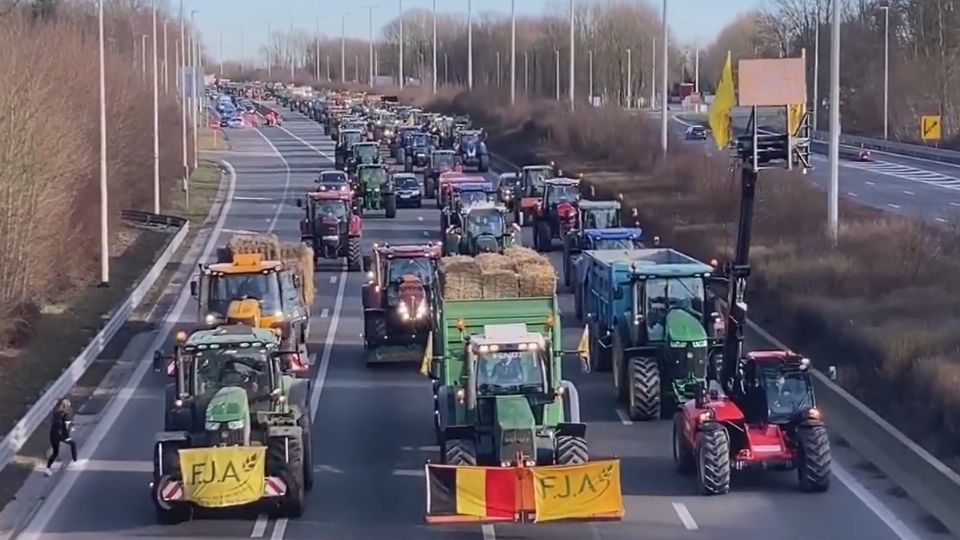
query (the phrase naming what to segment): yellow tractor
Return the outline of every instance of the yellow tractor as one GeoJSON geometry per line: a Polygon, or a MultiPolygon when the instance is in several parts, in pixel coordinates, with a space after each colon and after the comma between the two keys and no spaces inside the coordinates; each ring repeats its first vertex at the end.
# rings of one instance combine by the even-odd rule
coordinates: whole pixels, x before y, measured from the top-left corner
{"type": "Polygon", "coordinates": [[[314,298],[313,269],[313,254],[310,248],[302,244],[281,244],[275,235],[235,235],[224,248],[218,249],[218,263],[200,266],[199,279],[191,282],[191,293],[198,301],[198,322],[207,327],[240,324],[279,331],[281,336],[281,356],[288,371],[300,376],[307,376],[310,368],[306,346],[310,324],[310,311],[314,298]]]}

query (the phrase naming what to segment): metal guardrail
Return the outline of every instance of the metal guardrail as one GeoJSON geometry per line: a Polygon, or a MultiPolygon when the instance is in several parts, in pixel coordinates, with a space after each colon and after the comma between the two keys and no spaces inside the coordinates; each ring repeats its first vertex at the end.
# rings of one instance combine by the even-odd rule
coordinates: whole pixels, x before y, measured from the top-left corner
{"type": "MultiPolygon", "coordinates": [[[[955,501],[960,501],[960,475],[882,418],[820,371],[814,369],[814,384],[818,403],[827,414],[829,428],[842,437],[864,458],[874,465],[910,495],[917,503],[940,521],[952,534],[960,536],[960,508],[955,501]]],[[[748,326],[774,347],[788,348],[754,322],[748,320],[748,326]]],[[[491,153],[491,163],[513,170],[518,166],[501,156],[491,153]]]]}
{"type": "Polygon", "coordinates": [[[85,348],[75,357],[67,368],[44,392],[28,411],[4,437],[0,443],[0,471],[10,464],[16,455],[40,425],[48,419],[57,400],[67,394],[78,382],[116,334],[133,311],[138,307],[182,244],[189,231],[189,222],[180,218],[153,214],[151,220],[160,221],[165,218],[169,223],[181,219],[179,229],[149,271],[144,275],[125,300],[113,310],[108,320],[85,348]]]}
{"type": "MultiPolygon", "coordinates": [[[[952,164],[960,165],[960,151],[942,149],[913,144],[893,142],[877,139],[841,134],[840,143],[844,145],[857,147],[899,155],[919,158],[952,164]]],[[[814,134],[815,141],[827,144],[829,133],[819,131],[814,134]]]]}
{"type": "Polygon", "coordinates": [[[120,211],[121,219],[129,225],[140,228],[168,230],[171,229],[175,230],[181,228],[189,221],[185,218],[130,209],[125,209],[120,211]]]}

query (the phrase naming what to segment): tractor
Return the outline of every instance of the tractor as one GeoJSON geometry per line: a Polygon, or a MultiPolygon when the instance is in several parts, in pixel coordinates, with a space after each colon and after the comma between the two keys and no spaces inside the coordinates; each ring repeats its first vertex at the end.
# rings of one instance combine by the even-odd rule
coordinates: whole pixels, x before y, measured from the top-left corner
{"type": "Polygon", "coordinates": [[[497,186],[499,202],[505,205],[505,206],[511,214],[515,214],[514,205],[516,201],[515,197],[520,181],[520,175],[517,173],[509,173],[501,173],[498,178],[498,182],[497,186]]]}
{"type": "Polygon", "coordinates": [[[407,136],[403,148],[403,163],[405,172],[413,172],[415,168],[419,168],[426,167],[429,163],[429,158],[431,150],[431,139],[428,133],[420,131],[412,131],[407,136]]]}
{"type": "Polygon", "coordinates": [[[297,206],[305,209],[305,218],[300,222],[301,240],[313,249],[315,263],[322,259],[346,259],[348,271],[362,271],[361,237],[362,233],[362,218],[353,212],[354,200],[353,192],[347,191],[319,191],[310,193],[304,198],[297,200],[297,206]]]}
{"type": "Polygon", "coordinates": [[[378,164],[376,165],[362,165],[358,167],[356,178],[356,195],[359,199],[357,207],[361,215],[368,211],[377,211],[384,210],[386,218],[392,219],[396,217],[397,202],[393,178],[386,164],[378,164]]]}
{"type": "Polygon", "coordinates": [[[537,204],[542,201],[545,181],[559,176],[560,170],[552,163],[548,165],[532,165],[522,167],[519,173],[520,179],[513,200],[514,221],[522,227],[530,223],[537,204]]]}
{"type": "MultiPolygon", "coordinates": [[[[581,252],[589,250],[593,251],[612,250],[630,250],[643,248],[642,239],[642,228],[607,228],[605,229],[586,229],[577,233],[577,242],[575,246],[564,243],[564,278],[566,287],[572,287],[575,280],[575,271],[581,252]]],[[[658,246],[658,237],[655,237],[654,247],[658,246]]]]}
{"type": "Polygon", "coordinates": [[[376,142],[359,142],[353,145],[346,162],[346,172],[349,174],[354,174],[358,166],[363,165],[373,165],[381,163],[379,148],[376,142]]]}
{"type": "Polygon", "coordinates": [[[417,127],[406,125],[401,125],[397,131],[390,145],[390,155],[398,161],[398,163],[403,163],[404,159],[406,141],[412,134],[420,131],[417,127]]]}
{"type": "MultiPolygon", "coordinates": [[[[571,234],[566,235],[563,240],[563,264],[565,285],[569,287],[571,283],[570,275],[574,265],[572,261],[585,249],[605,249],[600,247],[584,247],[585,230],[619,229],[621,225],[620,215],[621,205],[619,201],[581,200],[577,207],[579,215],[577,220],[578,228],[571,234]]],[[[605,244],[617,245],[616,240],[620,239],[622,235],[607,238],[605,244]]],[[[643,247],[641,246],[634,246],[627,242],[628,247],[643,247]]],[[[629,233],[625,239],[630,240],[629,233]]]]}
{"type": "Polygon", "coordinates": [[[429,161],[424,172],[424,188],[426,198],[436,198],[440,175],[446,172],[454,170],[457,166],[456,155],[452,150],[443,150],[433,149],[430,153],[429,161]]]}
{"type": "Polygon", "coordinates": [[[462,218],[471,207],[477,204],[496,202],[496,191],[487,183],[483,182],[471,183],[464,182],[452,185],[448,205],[441,210],[441,237],[450,226],[462,227],[463,222],[462,218]]]}
{"type": "Polygon", "coordinates": [[[352,148],[355,144],[362,142],[362,134],[360,130],[341,130],[338,136],[338,142],[335,148],[335,168],[341,170],[346,169],[348,159],[351,154],[352,148]]]}
{"type": "Polygon", "coordinates": [[[475,256],[481,253],[503,253],[506,248],[518,245],[521,229],[515,224],[507,224],[506,209],[491,202],[483,202],[471,206],[460,219],[461,225],[451,225],[444,231],[444,255],[468,255],[475,256]]]}
{"type": "MultiPolygon", "coordinates": [[[[311,421],[309,409],[309,380],[284,375],[280,353],[281,342],[274,331],[239,325],[231,325],[196,331],[190,334],[178,332],[173,354],[169,357],[159,350],[154,353],[155,369],[164,361],[172,381],[166,388],[164,431],[159,433],[154,444],[151,497],[159,524],[172,524],[190,520],[196,507],[224,508],[254,503],[269,504],[280,517],[300,518],[305,510],[305,493],[313,487],[313,469],[311,447],[311,421]],[[209,502],[195,491],[195,499],[189,499],[187,485],[197,473],[196,467],[187,471],[180,464],[185,452],[200,453],[210,459],[232,452],[239,447],[252,450],[243,463],[244,474],[262,459],[262,477],[252,479],[263,486],[262,491],[246,494],[249,500],[209,502]]],[[[208,487],[231,480],[231,475],[211,475],[208,487]]],[[[211,471],[205,469],[201,475],[205,479],[211,471]]],[[[240,480],[237,470],[232,479],[240,480]]]]}
{"type": "Polygon", "coordinates": [[[437,271],[437,263],[441,255],[440,246],[429,243],[425,245],[374,245],[372,258],[369,262],[368,281],[363,287],[361,296],[364,310],[364,345],[368,364],[392,360],[421,359],[428,334],[432,328],[439,283],[437,271]]]}
{"type": "Polygon", "coordinates": [[[567,235],[571,234],[579,228],[580,181],[575,179],[561,178],[555,178],[545,181],[542,202],[538,202],[534,208],[534,248],[541,252],[548,252],[552,250],[554,238],[558,238],[564,242],[567,235]]]}
{"type": "Polygon", "coordinates": [[[460,184],[486,184],[490,182],[481,174],[463,172],[458,164],[454,169],[441,174],[437,188],[437,208],[441,210],[450,204],[453,196],[454,187],[460,184]]]}
{"type": "Polygon", "coordinates": [[[478,172],[486,173],[490,167],[490,158],[485,141],[485,134],[480,130],[464,130],[459,133],[456,145],[456,150],[461,162],[464,167],[475,167],[478,172]]]}

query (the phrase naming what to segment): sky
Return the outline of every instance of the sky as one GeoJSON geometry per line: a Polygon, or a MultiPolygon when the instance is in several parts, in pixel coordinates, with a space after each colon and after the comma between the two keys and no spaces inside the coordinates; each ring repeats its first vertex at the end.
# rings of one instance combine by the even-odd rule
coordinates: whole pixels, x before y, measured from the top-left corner
{"type": "MultiPolygon", "coordinates": [[[[260,46],[266,41],[269,25],[276,30],[289,30],[291,24],[298,29],[314,32],[319,24],[320,32],[332,36],[340,36],[340,16],[345,14],[345,31],[348,37],[367,38],[369,25],[367,6],[374,6],[373,20],[375,36],[379,34],[379,28],[398,14],[400,0],[236,0],[182,0],[186,16],[196,9],[195,21],[203,35],[203,40],[209,54],[215,58],[219,56],[220,39],[222,34],[223,55],[227,61],[240,58],[255,59],[260,46]]],[[[692,44],[698,40],[708,44],[725,25],[741,14],[766,4],[766,0],[668,0],[668,21],[674,38],[681,42],[692,44]]],[[[566,8],[566,0],[516,0],[518,14],[535,14],[566,8]]],[[[511,0],[472,0],[474,13],[497,12],[509,15],[511,0]]],[[[467,12],[467,0],[437,0],[438,12],[467,12]]],[[[404,9],[431,9],[433,0],[402,0],[404,9]]],[[[652,3],[659,10],[662,0],[636,0],[652,3]]],[[[169,0],[176,10],[179,4],[178,0],[169,0]]]]}

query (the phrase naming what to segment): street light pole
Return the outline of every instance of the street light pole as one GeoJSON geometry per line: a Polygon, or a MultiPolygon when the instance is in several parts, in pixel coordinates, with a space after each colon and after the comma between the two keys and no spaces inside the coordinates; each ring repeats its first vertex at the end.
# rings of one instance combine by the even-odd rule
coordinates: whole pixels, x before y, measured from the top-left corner
{"type": "Polygon", "coordinates": [[[345,70],[345,15],[341,15],[341,65],[340,67],[341,83],[346,83],[345,70]]]}
{"type": "Polygon", "coordinates": [[[529,95],[529,84],[528,86],[529,78],[529,62],[528,51],[524,51],[524,91],[525,95],[529,95]]]}
{"type": "Polygon", "coordinates": [[[828,231],[831,242],[835,247],[838,240],[838,200],[839,178],[839,146],[841,125],[840,120],[840,23],[841,19],[839,7],[835,1],[833,5],[831,40],[831,53],[830,108],[829,112],[830,130],[830,145],[829,149],[830,171],[830,180],[828,192],[828,231]]]}
{"type": "Polygon", "coordinates": [[[244,44],[244,32],[242,28],[240,30],[240,72],[241,74],[245,73],[245,62],[244,57],[245,59],[244,44]]]}
{"type": "Polygon", "coordinates": [[[146,44],[147,34],[141,34],[141,60],[142,82],[146,85],[146,63],[147,59],[146,54],[146,44]]]}
{"type": "Polygon", "coordinates": [[[472,0],[468,0],[467,4],[468,6],[468,84],[468,89],[473,90],[473,44],[472,35],[473,31],[472,18],[472,0]]]}
{"type": "Polygon", "coordinates": [[[187,194],[189,173],[188,159],[187,126],[188,119],[187,114],[188,107],[185,74],[187,44],[185,30],[183,0],[180,0],[179,11],[180,32],[179,47],[179,59],[177,67],[177,74],[178,86],[180,93],[182,140],[182,166],[183,164],[182,189],[187,194]]]}
{"type": "Polygon", "coordinates": [[[651,110],[655,108],[656,98],[656,81],[657,77],[656,73],[657,63],[657,41],[655,37],[651,37],[652,51],[652,68],[651,77],[650,106],[651,110]]]}
{"type": "Polygon", "coordinates": [[[627,83],[626,94],[627,108],[632,108],[632,88],[632,50],[628,48],[626,51],[627,55],[627,83]]]}
{"type": "Polygon", "coordinates": [[[403,0],[398,0],[399,10],[399,67],[398,65],[399,86],[402,91],[404,87],[404,35],[403,28],[404,30],[403,11],[403,0]]]}
{"type": "Polygon", "coordinates": [[[315,56],[316,60],[315,73],[315,78],[319,83],[320,79],[320,67],[321,63],[320,52],[320,21],[319,17],[316,18],[315,41],[315,56]]]}
{"type": "Polygon", "coordinates": [[[700,83],[699,69],[700,59],[700,44],[698,40],[696,44],[695,59],[695,93],[699,95],[700,89],[699,83],[700,83]]]}
{"type": "Polygon", "coordinates": [[[884,119],[883,121],[884,139],[888,140],[889,106],[889,17],[890,7],[888,5],[880,7],[884,12],[884,80],[883,103],[883,113],[884,119]]]}
{"type": "Polygon", "coordinates": [[[163,55],[162,74],[164,81],[164,93],[165,95],[169,93],[169,78],[168,55],[168,20],[164,18],[163,25],[163,55]]]}
{"type": "Polygon", "coordinates": [[[516,100],[516,17],[516,0],[511,0],[511,40],[510,79],[510,101],[511,105],[514,105],[516,100]]]}
{"type": "Polygon", "coordinates": [[[100,196],[100,237],[101,287],[109,286],[110,275],[109,260],[109,228],[107,169],[106,103],[104,32],[104,10],[103,5],[105,0],[98,0],[98,28],[99,66],[99,119],[100,141],[100,180],[99,184],[100,196]]]}
{"type": "Polygon", "coordinates": [[[290,49],[290,73],[291,83],[293,83],[295,78],[295,57],[294,48],[292,44],[294,37],[293,29],[293,24],[291,21],[289,32],[289,39],[291,43],[288,45],[290,49]]]}
{"type": "Polygon", "coordinates": [[[594,97],[593,82],[593,51],[589,49],[588,54],[588,90],[589,94],[588,99],[592,106],[594,97]]]}
{"type": "Polygon", "coordinates": [[[559,49],[555,49],[555,66],[556,76],[555,80],[556,92],[556,101],[559,102],[560,100],[560,66],[559,68],[560,58],[559,49]]]}
{"type": "Polygon", "coordinates": [[[575,31],[574,25],[575,13],[575,0],[570,0],[570,6],[569,37],[570,47],[569,70],[569,88],[568,90],[571,111],[575,109],[575,31]]]}
{"type": "Polygon", "coordinates": [[[267,59],[268,79],[272,79],[273,50],[271,40],[272,28],[272,24],[268,22],[267,29],[267,59]]]}
{"type": "Polygon", "coordinates": [[[369,83],[372,89],[374,86],[374,57],[373,34],[373,6],[369,6],[368,9],[369,12],[368,17],[368,34],[369,32],[368,40],[369,52],[368,50],[369,57],[368,61],[369,65],[369,83]]]}
{"type": "Polygon", "coordinates": [[[815,41],[814,44],[814,63],[813,86],[813,100],[814,104],[812,120],[812,131],[817,132],[818,119],[820,106],[819,99],[819,82],[820,40],[820,30],[821,22],[819,8],[819,4],[816,16],[815,41]]]}
{"type": "Polygon", "coordinates": [[[432,27],[432,37],[433,41],[432,48],[432,74],[433,94],[437,94],[437,56],[438,52],[437,47],[437,4],[436,0],[433,0],[432,27]]]}
{"type": "Polygon", "coordinates": [[[191,32],[192,54],[191,101],[192,105],[191,110],[193,149],[193,170],[196,170],[198,166],[198,127],[197,122],[199,103],[198,95],[199,93],[197,78],[199,78],[199,64],[200,46],[197,31],[194,22],[195,15],[200,10],[191,10],[191,32]]]}
{"type": "Polygon", "coordinates": [[[158,104],[159,98],[158,42],[157,29],[157,22],[158,0],[154,0],[152,14],[152,53],[153,59],[152,63],[153,77],[153,171],[154,175],[153,184],[153,195],[154,197],[153,214],[160,214],[160,166],[159,143],[159,108],[158,104]]]}
{"type": "Polygon", "coordinates": [[[663,12],[662,33],[663,37],[662,56],[662,76],[661,87],[662,91],[661,102],[661,141],[664,157],[666,157],[668,149],[668,65],[669,39],[667,19],[667,0],[663,0],[663,12]]]}

